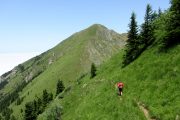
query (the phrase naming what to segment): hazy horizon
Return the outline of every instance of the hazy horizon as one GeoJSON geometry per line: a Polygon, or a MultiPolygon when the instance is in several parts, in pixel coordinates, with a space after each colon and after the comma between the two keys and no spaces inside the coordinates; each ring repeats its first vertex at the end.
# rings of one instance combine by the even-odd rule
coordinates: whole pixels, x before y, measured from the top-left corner
{"type": "Polygon", "coordinates": [[[41,53],[36,52],[32,52],[30,53],[3,53],[5,54],[1,53],[0,54],[0,68],[1,66],[0,72],[0,76],[6,72],[10,71],[11,70],[16,66],[19,64],[21,64],[21,63],[26,61],[31,58],[41,53]]]}
{"type": "Polygon", "coordinates": [[[120,33],[128,32],[128,25],[132,11],[136,12],[138,25],[139,25],[143,22],[145,11],[146,6],[148,3],[152,5],[153,10],[156,10],[160,7],[163,11],[169,7],[169,0],[161,0],[157,1],[153,0],[142,1],[144,0],[136,1],[131,0],[129,1],[120,1],[116,0],[108,1],[99,0],[99,1],[94,0],[88,1],[79,0],[75,1],[62,1],[54,0],[50,2],[47,0],[39,0],[37,1],[33,0],[29,1],[17,0],[9,0],[5,1],[0,1],[0,12],[1,16],[0,23],[1,28],[0,31],[0,75],[10,70],[17,65],[32,57],[45,51],[53,47],[74,33],[84,29],[95,23],[101,24],[120,33]]]}

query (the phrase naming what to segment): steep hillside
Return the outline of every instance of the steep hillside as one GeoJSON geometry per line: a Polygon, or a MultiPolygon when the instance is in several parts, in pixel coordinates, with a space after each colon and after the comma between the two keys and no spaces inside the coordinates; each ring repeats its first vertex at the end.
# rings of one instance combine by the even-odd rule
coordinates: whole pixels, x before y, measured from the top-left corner
{"type": "Polygon", "coordinates": [[[125,46],[126,35],[121,35],[111,30],[109,30],[105,27],[99,24],[95,24],[84,30],[74,34],[53,48],[42,54],[24,63],[19,65],[11,71],[3,76],[2,77],[3,81],[9,82],[5,84],[0,91],[1,99],[2,104],[5,100],[9,100],[8,96],[13,96],[11,103],[19,94],[19,98],[23,98],[21,105],[16,105],[16,101],[9,107],[13,109],[13,114],[19,119],[23,119],[23,112],[21,112],[24,108],[25,103],[34,99],[35,96],[40,96],[42,92],[45,88],[55,94],[56,84],[59,79],[63,80],[66,86],[70,86],[75,82],[78,77],[86,73],[90,70],[90,66],[93,61],[97,65],[99,65],[105,61],[125,46]],[[21,92],[18,94],[16,93],[21,92]]]}
{"type": "Polygon", "coordinates": [[[170,50],[166,53],[158,53],[157,47],[152,47],[145,51],[140,57],[127,67],[122,69],[121,66],[123,52],[119,53],[113,57],[99,68],[96,78],[90,79],[88,78],[91,76],[87,75],[81,79],[79,83],[73,86],[71,90],[62,94],[64,98],[56,98],[52,105],[41,115],[39,117],[40,120],[47,120],[50,116],[57,115],[55,111],[55,106],[61,105],[63,109],[62,119],[67,120],[99,120],[103,119],[112,120],[146,120],[145,116],[141,110],[138,106],[138,102],[145,107],[149,111],[150,117],[154,120],[175,120],[179,119],[180,111],[180,92],[179,88],[180,84],[179,78],[180,80],[180,53],[179,55],[180,48],[180,44],[170,50]],[[115,84],[119,81],[123,81],[125,85],[123,96],[121,97],[117,95],[117,90],[115,84]]]}
{"type": "Polygon", "coordinates": [[[20,74],[23,79],[23,74],[27,72],[26,70],[38,70],[42,72],[31,78],[35,72],[35,71],[27,76],[23,80],[27,81],[30,80],[23,90],[19,93],[19,97],[23,99],[19,106],[16,101],[11,104],[10,107],[13,111],[13,115],[18,119],[23,119],[24,115],[24,107],[26,103],[35,99],[42,95],[42,92],[45,88],[55,94],[57,80],[60,79],[65,83],[66,90],[58,96],[48,105],[43,113],[38,116],[37,120],[47,120],[60,117],[65,120],[89,120],[100,119],[115,120],[119,119],[124,120],[146,120],[146,117],[138,105],[140,105],[149,112],[150,116],[153,120],[168,120],[179,119],[180,113],[180,92],[179,88],[180,84],[179,80],[180,78],[180,53],[179,55],[180,48],[180,44],[170,49],[165,53],[158,52],[158,48],[155,44],[151,46],[145,51],[133,62],[124,68],[121,68],[122,58],[124,52],[120,50],[126,42],[120,40],[126,38],[100,25],[94,25],[89,28],[73,35],[52,49],[43,54],[32,59],[17,67],[9,73],[1,77],[9,79],[9,83],[5,83],[5,87],[2,88],[1,92],[11,90],[8,86],[12,82],[16,82],[22,80],[17,78],[20,74]],[[89,69],[92,62],[94,62],[99,65],[96,78],[90,79],[89,69]],[[121,97],[117,95],[117,89],[114,85],[119,81],[123,81],[125,85],[123,96],[121,97]],[[11,79],[11,77],[16,79],[11,79]]]}
{"type": "MultiPolygon", "coordinates": [[[[180,45],[171,48],[165,53],[158,52],[158,45],[152,45],[145,51],[133,62],[124,68],[121,68],[122,64],[122,57],[125,53],[121,50],[120,52],[121,45],[118,47],[116,43],[122,44],[114,40],[124,37],[120,35],[116,36],[114,32],[107,29],[100,25],[94,25],[89,28],[78,33],[77,33],[61,43],[54,48],[43,54],[47,58],[47,68],[30,82],[19,94],[23,101],[18,105],[14,101],[10,106],[13,110],[13,115],[18,119],[23,119],[24,111],[24,107],[26,103],[35,99],[42,95],[42,91],[46,89],[54,94],[55,92],[57,80],[60,79],[64,81],[66,90],[53,99],[42,114],[38,115],[38,120],[47,120],[57,118],[61,118],[65,120],[92,120],[96,119],[99,120],[104,119],[111,120],[115,120],[119,119],[124,120],[146,120],[146,117],[138,105],[140,105],[149,112],[150,116],[153,120],[170,120],[179,119],[180,113],[180,92],[179,88],[180,84],[179,80],[180,78],[180,53],[179,55],[180,45]],[[89,69],[92,62],[99,64],[97,75],[95,78],[90,79],[89,69]],[[123,81],[125,85],[123,95],[122,97],[117,95],[117,89],[115,85],[119,81],[123,81]],[[114,46],[111,50],[105,48],[108,46],[114,46]],[[102,54],[106,51],[106,55],[102,54]],[[114,56],[108,60],[108,58],[112,56],[114,56]],[[109,33],[111,37],[107,35],[109,33]],[[117,50],[113,49],[117,47],[117,50]],[[106,39],[111,38],[113,39],[106,39]]],[[[30,66],[31,60],[26,62],[26,66],[30,66]]]]}

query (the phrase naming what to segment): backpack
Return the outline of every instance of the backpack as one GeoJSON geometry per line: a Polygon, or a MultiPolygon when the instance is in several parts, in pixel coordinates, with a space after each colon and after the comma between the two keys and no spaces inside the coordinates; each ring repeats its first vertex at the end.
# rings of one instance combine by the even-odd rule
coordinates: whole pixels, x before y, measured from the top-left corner
{"type": "Polygon", "coordinates": [[[118,88],[123,88],[123,86],[124,86],[122,82],[119,82],[118,84],[118,88]]]}

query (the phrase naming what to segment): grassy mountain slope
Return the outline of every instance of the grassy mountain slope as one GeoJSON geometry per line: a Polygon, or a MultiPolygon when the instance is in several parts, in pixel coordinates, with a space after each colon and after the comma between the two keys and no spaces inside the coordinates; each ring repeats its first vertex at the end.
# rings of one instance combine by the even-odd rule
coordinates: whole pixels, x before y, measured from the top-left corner
{"type": "MultiPolygon", "coordinates": [[[[56,113],[59,107],[62,112],[62,118],[66,120],[102,120],[115,120],[119,119],[126,120],[144,120],[146,119],[143,113],[139,108],[137,104],[139,102],[147,108],[152,118],[159,120],[169,120],[178,118],[180,114],[180,92],[179,88],[180,84],[180,53],[179,55],[180,48],[180,44],[168,50],[167,53],[161,53],[157,52],[158,47],[154,45],[150,47],[138,58],[134,62],[122,69],[121,67],[123,51],[117,52],[120,50],[122,41],[117,41],[124,37],[106,29],[100,25],[94,25],[89,28],[78,33],[77,33],[61,43],[54,48],[41,55],[41,58],[34,58],[24,64],[25,68],[24,73],[26,69],[34,69],[30,66],[37,67],[39,63],[43,71],[36,77],[19,93],[21,98],[25,97],[23,101],[20,105],[11,104],[10,108],[14,110],[13,114],[19,119],[23,119],[24,112],[21,112],[24,108],[25,103],[32,100],[37,96],[41,96],[43,88],[55,93],[56,85],[58,79],[63,80],[67,89],[50,103],[46,109],[45,112],[38,116],[39,120],[53,119],[53,115],[57,117],[56,113]],[[90,79],[89,69],[92,62],[99,64],[97,75],[94,79],[90,79]],[[125,85],[123,96],[119,97],[117,94],[117,89],[114,85],[119,81],[123,81],[125,85]],[[77,81],[78,77],[85,73],[85,76],[77,81]],[[111,60],[105,61],[112,56],[111,60]],[[118,47],[117,44],[121,44],[118,47]],[[109,49],[108,46],[112,46],[109,49]]],[[[19,72],[20,75],[23,74],[19,72]]]]}
{"type": "MultiPolygon", "coordinates": [[[[22,64],[20,65],[23,66],[23,70],[21,70],[20,66],[15,67],[13,70],[1,76],[0,81],[8,81],[8,84],[1,89],[0,93],[4,94],[9,92],[14,89],[17,85],[18,84],[24,80],[29,81],[36,77],[49,67],[53,62],[57,61],[61,58],[65,59],[69,59],[71,57],[73,58],[74,53],[79,55],[81,56],[76,58],[80,59],[80,67],[82,67],[84,71],[82,72],[89,70],[89,63],[96,62],[94,63],[99,64],[104,61],[116,52],[124,46],[126,38],[126,35],[120,35],[112,30],[108,30],[107,28],[103,26],[98,24],[95,24],[90,27],[71,36],[59,44],[55,47],[40,55],[33,58],[22,64]]],[[[77,60],[72,60],[75,61],[77,60]]]]}
{"type": "Polygon", "coordinates": [[[157,53],[157,47],[152,47],[147,50],[136,60],[124,69],[120,68],[123,52],[119,53],[113,57],[107,62],[99,67],[97,76],[93,79],[89,79],[89,75],[82,78],[80,83],[73,86],[69,92],[65,92],[64,98],[60,99],[56,98],[56,99],[48,109],[41,115],[39,117],[40,120],[46,120],[49,112],[52,112],[53,105],[62,105],[63,111],[62,118],[65,120],[103,120],[115,120],[119,119],[124,120],[145,120],[145,117],[143,113],[136,104],[139,102],[145,106],[149,111],[151,117],[160,120],[173,120],[177,118],[180,114],[180,92],[179,88],[180,84],[179,78],[180,80],[180,55],[179,53],[180,49],[180,45],[179,45],[169,50],[167,53],[157,53]],[[123,81],[125,85],[124,92],[122,97],[117,96],[117,90],[114,85],[119,81],[123,81]]]}
{"type": "Polygon", "coordinates": [[[22,81],[26,81],[27,85],[19,94],[21,99],[23,97],[23,102],[19,105],[14,104],[17,102],[12,103],[9,107],[13,109],[13,115],[19,119],[23,119],[23,112],[21,112],[24,108],[25,103],[32,100],[37,96],[42,95],[42,91],[45,89],[54,93],[55,95],[56,88],[56,84],[59,79],[65,83],[65,86],[72,86],[78,77],[86,73],[90,70],[91,63],[93,62],[98,65],[105,61],[124,47],[125,43],[126,37],[125,35],[120,35],[114,31],[110,30],[103,26],[98,24],[92,26],[71,36],[50,50],[22,64],[24,70],[17,70],[13,75],[16,77],[9,78],[9,82],[0,92],[5,94],[10,92],[16,84],[13,84],[13,82],[17,82],[20,85],[22,81]],[[18,79],[18,75],[22,79],[18,79]],[[11,87],[11,90],[7,90],[11,87]]]}

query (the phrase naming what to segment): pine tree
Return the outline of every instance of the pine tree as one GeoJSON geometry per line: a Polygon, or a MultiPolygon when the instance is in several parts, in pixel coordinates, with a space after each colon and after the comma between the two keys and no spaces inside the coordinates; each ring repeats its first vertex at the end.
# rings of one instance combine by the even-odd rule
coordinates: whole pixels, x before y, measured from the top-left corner
{"type": "Polygon", "coordinates": [[[172,16],[173,20],[172,18],[173,22],[172,20],[171,25],[172,28],[170,29],[175,29],[180,27],[180,0],[171,0],[171,4],[170,11],[172,12],[172,16]]]}
{"type": "Polygon", "coordinates": [[[96,67],[94,63],[92,63],[91,68],[91,78],[95,77],[96,75],[96,67]]]}
{"type": "Polygon", "coordinates": [[[4,115],[4,120],[9,120],[13,111],[11,110],[13,109],[11,109],[7,107],[7,109],[6,107],[2,113],[3,117],[4,115]]]}
{"type": "Polygon", "coordinates": [[[36,118],[35,114],[34,113],[34,106],[33,102],[29,102],[25,104],[25,117],[24,115],[25,119],[26,120],[35,120],[36,118]]]}
{"type": "Polygon", "coordinates": [[[131,19],[131,21],[129,25],[129,29],[130,29],[128,32],[128,38],[127,43],[130,47],[131,48],[135,48],[137,43],[138,33],[138,29],[136,20],[136,16],[134,12],[133,12],[130,19],[131,19]]]}
{"type": "Polygon", "coordinates": [[[180,43],[180,39],[179,41],[180,35],[180,0],[171,0],[171,4],[170,11],[171,14],[169,22],[167,25],[167,30],[168,32],[167,39],[164,40],[165,47],[168,47],[174,45],[178,43],[180,43]]]}
{"type": "Polygon", "coordinates": [[[141,33],[141,43],[145,46],[143,47],[147,47],[152,42],[153,34],[152,25],[151,24],[154,19],[153,18],[153,12],[151,6],[148,4],[146,8],[146,11],[144,19],[145,22],[142,24],[141,33]]]}
{"type": "MultiPolygon", "coordinates": [[[[158,15],[155,10],[152,14],[151,21],[154,21],[157,17],[158,19],[158,15]]],[[[153,25],[153,24],[154,23],[150,24],[153,25]]]]}
{"type": "Polygon", "coordinates": [[[158,10],[158,16],[159,18],[162,14],[162,11],[160,7],[158,10]]]}
{"type": "Polygon", "coordinates": [[[128,36],[126,47],[126,52],[124,56],[123,62],[123,66],[125,66],[135,59],[136,53],[138,49],[139,44],[138,37],[138,29],[136,20],[136,16],[134,12],[131,14],[131,15],[129,27],[128,36]]]}
{"type": "Polygon", "coordinates": [[[57,95],[62,92],[65,88],[62,81],[60,80],[58,80],[56,90],[57,88],[56,92],[56,96],[57,95]]]}
{"type": "Polygon", "coordinates": [[[48,93],[46,89],[44,90],[43,91],[43,108],[44,106],[45,108],[49,101],[48,98],[48,96],[49,98],[48,93]]]}
{"type": "Polygon", "coordinates": [[[53,100],[53,95],[52,93],[48,93],[46,89],[44,90],[43,91],[42,99],[37,97],[37,99],[32,101],[33,102],[30,102],[26,103],[25,108],[25,112],[24,119],[27,120],[35,120],[39,114],[41,114],[45,109],[45,108],[49,102],[53,100]]]}

